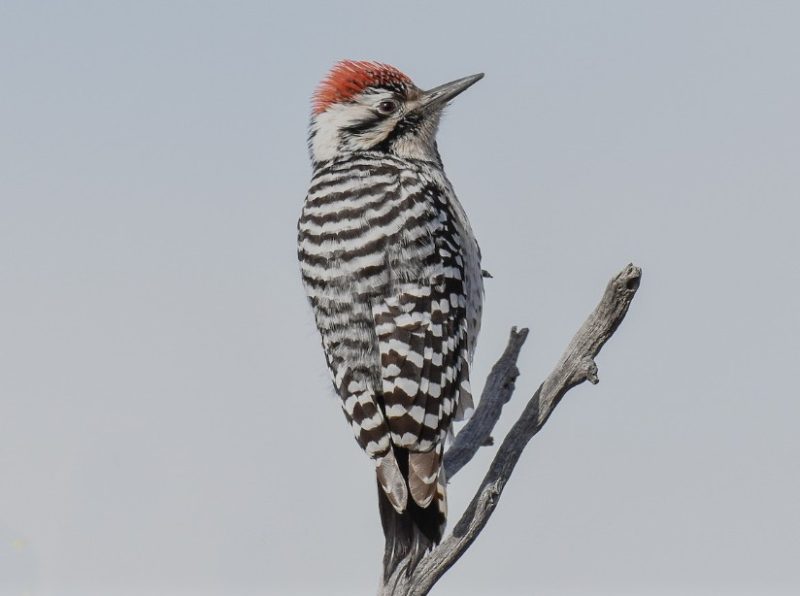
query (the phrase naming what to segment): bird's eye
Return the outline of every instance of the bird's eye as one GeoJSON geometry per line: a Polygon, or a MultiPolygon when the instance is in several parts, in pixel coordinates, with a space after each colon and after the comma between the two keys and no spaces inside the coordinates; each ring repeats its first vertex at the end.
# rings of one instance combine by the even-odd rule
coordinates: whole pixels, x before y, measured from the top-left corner
{"type": "Polygon", "coordinates": [[[377,109],[378,112],[383,115],[388,115],[396,111],[398,107],[398,103],[393,100],[383,100],[378,104],[377,109]]]}

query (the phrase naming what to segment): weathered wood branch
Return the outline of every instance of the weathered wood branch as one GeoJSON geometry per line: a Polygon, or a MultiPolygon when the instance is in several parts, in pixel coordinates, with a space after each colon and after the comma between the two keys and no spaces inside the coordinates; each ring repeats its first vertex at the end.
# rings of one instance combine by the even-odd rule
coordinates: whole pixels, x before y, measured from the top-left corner
{"type": "MultiPolygon", "coordinates": [[[[598,380],[595,357],[623,320],[639,286],[642,271],[631,263],[610,281],[600,302],[575,335],[554,369],[537,390],[499,448],[491,465],[472,500],[449,536],[423,558],[414,569],[408,569],[409,561],[402,561],[390,578],[385,578],[379,594],[385,596],[425,596],[450,567],[460,558],[487,524],[522,452],[532,438],[543,426],[568,390],[585,381],[596,384],[598,380]]],[[[510,399],[517,374],[516,361],[528,331],[512,331],[508,347],[490,374],[480,404],[471,420],[459,434],[446,456],[447,473],[451,476],[464,466],[487,441],[505,403],[510,399]]]]}
{"type": "Polygon", "coordinates": [[[528,335],[528,329],[524,328],[518,332],[515,326],[511,331],[507,346],[488,376],[478,406],[469,421],[457,435],[445,455],[445,476],[450,479],[473,458],[481,446],[494,444],[491,433],[500,417],[504,405],[510,400],[515,388],[515,382],[520,373],[516,365],[521,349],[528,335]]]}

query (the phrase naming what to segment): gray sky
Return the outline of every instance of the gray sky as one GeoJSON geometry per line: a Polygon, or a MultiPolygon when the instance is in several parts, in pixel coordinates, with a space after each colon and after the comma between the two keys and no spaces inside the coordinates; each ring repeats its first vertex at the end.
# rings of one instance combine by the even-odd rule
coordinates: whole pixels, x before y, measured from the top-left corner
{"type": "MultiPolygon", "coordinates": [[[[438,586],[436,595],[780,595],[800,592],[800,400],[797,392],[800,181],[799,5],[791,2],[603,2],[495,3],[51,2],[6,1],[0,7],[0,593],[11,595],[200,595],[369,594],[376,588],[381,539],[371,465],[355,444],[331,390],[296,266],[295,228],[310,173],[305,144],[309,95],[332,63],[341,58],[376,59],[397,65],[424,88],[482,70],[488,76],[456,101],[442,124],[440,146],[448,173],[469,213],[491,273],[474,377],[479,386],[513,324],[531,326],[516,397],[501,420],[498,435],[507,429],[600,295],[607,280],[631,260],[644,268],[643,285],[624,324],[599,357],[601,384],[573,390],[525,453],[492,521],[474,546],[438,586]]],[[[460,512],[489,463],[487,448],[450,486],[451,511],[460,512]]]]}

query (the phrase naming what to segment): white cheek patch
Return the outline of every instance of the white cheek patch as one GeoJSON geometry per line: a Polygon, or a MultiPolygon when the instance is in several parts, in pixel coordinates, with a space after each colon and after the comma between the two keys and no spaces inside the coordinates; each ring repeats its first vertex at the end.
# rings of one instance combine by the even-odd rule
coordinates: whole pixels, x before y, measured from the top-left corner
{"type": "Polygon", "coordinates": [[[323,161],[334,158],[339,149],[341,130],[354,125],[360,118],[368,115],[366,110],[361,110],[361,106],[353,104],[336,104],[331,106],[325,111],[316,115],[312,121],[311,128],[313,135],[310,146],[313,161],[323,161]]]}
{"type": "Polygon", "coordinates": [[[318,162],[333,159],[339,152],[366,150],[381,142],[390,134],[397,122],[397,117],[378,120],[373,127],[355,134],[348,133],[347,129],[356,126],[360,123],[375,117],[374,106],[384,99],[392,99],[393,95],[388,93],[362,95],[357,102],[334,104],[312,119],[311,130],[313,134],[310,145],[312,159],[318,162]]]}

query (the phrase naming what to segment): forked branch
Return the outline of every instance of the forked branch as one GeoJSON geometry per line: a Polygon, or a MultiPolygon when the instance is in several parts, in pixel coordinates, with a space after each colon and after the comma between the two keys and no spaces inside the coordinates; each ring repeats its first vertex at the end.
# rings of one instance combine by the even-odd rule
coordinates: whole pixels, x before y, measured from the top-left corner
{"type": "MultiPolygon", "coordinates": [[[[575,335],[556,366],[529,401],[520,417],[504,439],[475,495],[449,536],[423,558],[414,569],[408,569],[409,561],[402,561],[391,576],[384,579],[379,594],[383,596],[425,596],[442,576],[464,553],[487,524],[522,452],[535,434],[543,427],[553,410],[568,390],[586,381],[596,385],[598,381],[595,357],[623,320],[639,286],[642,270],[630,264],[609,282],[599,303],[575,335]]],[[[490,443],[491,433],[500,415],[503,405],[509,401],[514,389],[514,382],[519,373],[516,364],[520,350],[527,336],[527,330],[513,328],[505,351],[490,373],[479,405],[473,417],[458,435],[445,456],[446,473],[451,477],[470,461],[481,446],[490,443]]]]}

